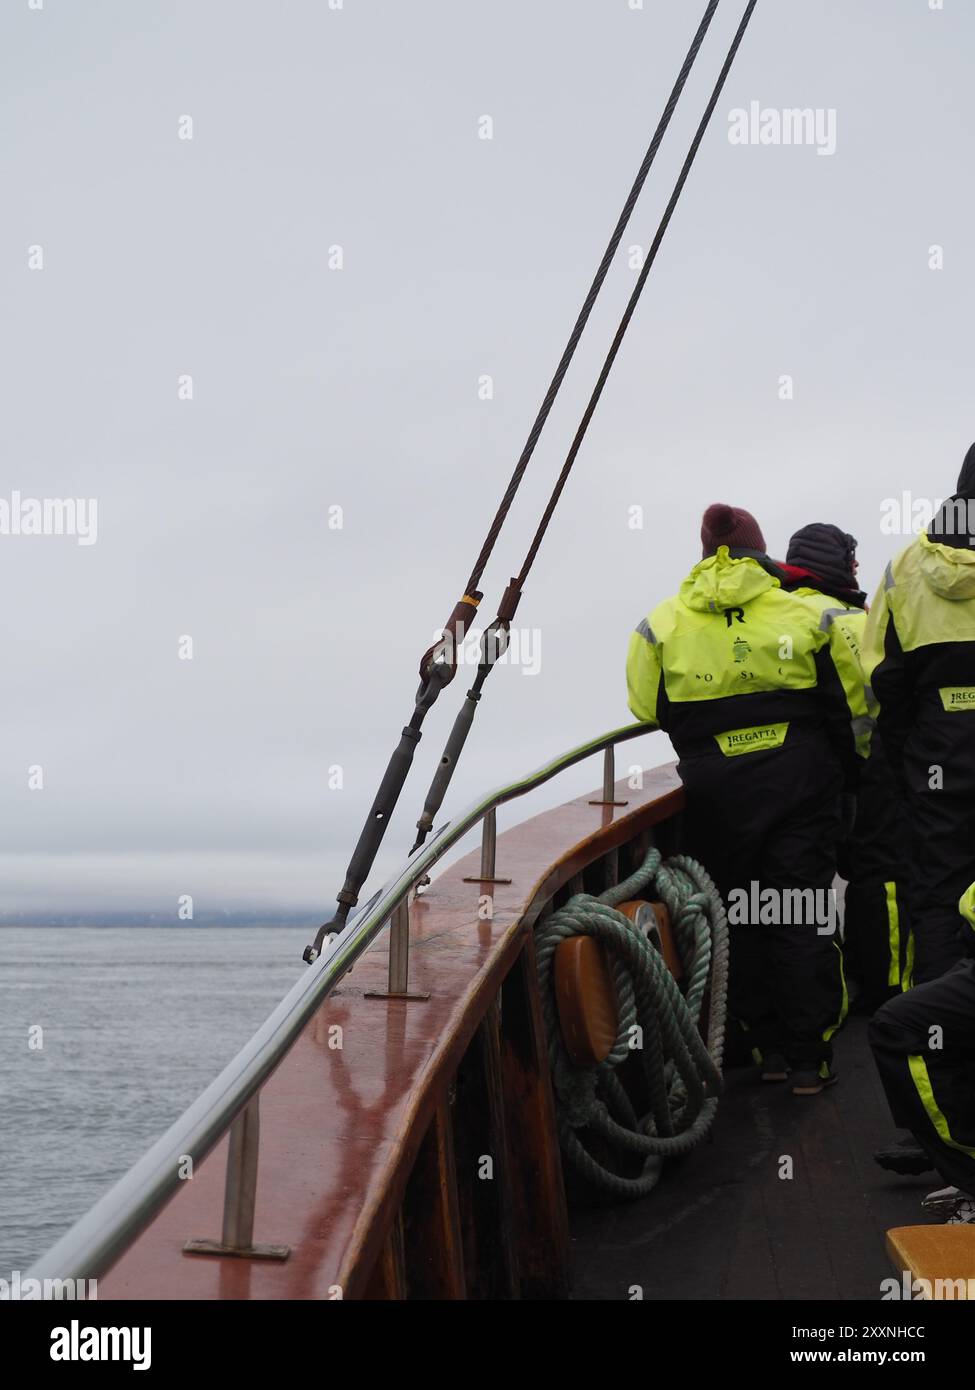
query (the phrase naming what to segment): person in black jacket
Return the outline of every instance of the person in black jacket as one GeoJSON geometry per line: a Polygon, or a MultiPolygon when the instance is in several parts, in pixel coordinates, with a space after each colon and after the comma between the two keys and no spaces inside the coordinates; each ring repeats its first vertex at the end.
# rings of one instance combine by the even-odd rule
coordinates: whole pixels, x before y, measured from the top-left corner
{"type": "MultiPolygon", "coordinates": [[[[848,973],[858,981],[860,990],[857,1007],[872,1012],[900,989],[908,958],[909,931],[906,900],[900,881],[911,848],[906,814],[881,740],[875,733],[871,741],[870,756],[862,769],[852,830],[839,847],[837,871],[847,882],[844,917],[844,956],[848,973]]],[[[796,592],[812,590],[831,598],[845,611],[842,622],[854,643],[861,648],[867,619],[865,594],[857,585],[856,539],[833,524],[815,522],[798,530],[790,540],[784,569],[783,588],[796,592]]]]}

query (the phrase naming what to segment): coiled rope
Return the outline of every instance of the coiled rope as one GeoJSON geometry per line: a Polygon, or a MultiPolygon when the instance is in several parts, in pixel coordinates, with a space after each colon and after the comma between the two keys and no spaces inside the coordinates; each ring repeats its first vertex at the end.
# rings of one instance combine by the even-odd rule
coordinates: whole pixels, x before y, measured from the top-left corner
{"type": "Polygon", "coordinates": [[[536,928],[535,942],[562,1149],[570,1163],[594,1186],[619,1198],[644,1197],[657,1183],[664,1158],[683,1155],[701,1141],[713,1121],[722,1080],[728,965],[728,929],[724,906],[712,880],[698,860],[682,855],[665,861],[654,847],[634,875],[598,897],[578,893],[536,928]],[[580,933],[600,940],[607,952],[618,1004],[618,1034],[606,1060],[590,1067],[575,1066],[564,1048],[556,1005],[553,964],[559,943],[580,933]],[[655,882],[655,896],[667,906],[687,979],[686,993],[682,994],[657,948],[615,906],[645,893],[655,882]],[[580,1131],[645,1162],[639,1177],[622,1176],[596,1158],[580,1137],[580,1131]],[[624,1062],[637,1057],[649,1098],[649,1112],[639,1117],[617,1071],[624,1062]],[[698,1026],[709,980],[710,990],[705,1043],[698,1026]]]}

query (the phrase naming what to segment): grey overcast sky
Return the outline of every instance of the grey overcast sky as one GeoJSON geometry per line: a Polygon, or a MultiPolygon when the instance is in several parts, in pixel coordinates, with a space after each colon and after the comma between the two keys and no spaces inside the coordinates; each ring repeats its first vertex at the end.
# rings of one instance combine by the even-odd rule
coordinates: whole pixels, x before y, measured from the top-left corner
{"type": "MultiPolygon", "coordinates": [[[[1,534],[0,912],[175,910],[176,894],[193,893],[199,909],[328,907],[416,687],[415,662],[459,594],[699,18],[697,0],[368,0],[4,0],[0,9],[2,388],[0,498],[96,498],[98,540],[1,534]]],[[[696,562],[701,508],[722,499],[754,510],[775,554],[802,523],[831,519],[859,536],[862,580],[871,589],[902,538],[881,530],[884,498],[945,496],[973,435],[973,5],[963,0],[762,0],[518,613],[541,668],[495,672],[447,808],[627,718],[623,666],[629,630],[696,562]],[[835,112],[835,153],[810,145],[732,144],[732,111],[752,104],[835,112]]],[[[724,0],[485,580],[488,618],[523,553],[635,277],[626,248],[649,241],[744,3],[724,0]]],[[[381,867],[401,857],[464,687],[462,675],[432,713],[381,867]]],[[[508,822],[599,782],[591,764],[509,813],[508,822]]],[[[647,764],[672,756],[660,734],[643,743],[647,764]]]]}

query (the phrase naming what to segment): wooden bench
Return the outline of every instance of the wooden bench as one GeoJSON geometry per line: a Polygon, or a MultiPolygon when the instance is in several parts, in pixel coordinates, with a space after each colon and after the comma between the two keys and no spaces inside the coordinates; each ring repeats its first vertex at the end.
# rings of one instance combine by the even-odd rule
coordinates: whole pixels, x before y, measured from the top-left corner
{"type": "Polygon", "coordinates": [[[975,1226],[932,1224],[894,1228],[888,1231],[886,1241],[887,1251],[895,1270],[900,1274],[907,1271],[913,1280],[923,1281],[924,1299],[975,1299],[975,1226]]]}

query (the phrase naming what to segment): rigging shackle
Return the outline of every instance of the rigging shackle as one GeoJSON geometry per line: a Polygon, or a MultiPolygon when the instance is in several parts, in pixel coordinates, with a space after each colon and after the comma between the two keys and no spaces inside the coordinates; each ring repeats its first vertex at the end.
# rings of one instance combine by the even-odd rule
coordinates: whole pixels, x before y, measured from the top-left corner
{"type": "Polygon", "coordinates": [[[478,605],[483,595],[480,591],[475,590],[458,601],[443,628],[440,637],[423,655],[419,664],[420,681],[429,680],[433,667],[440,666],[449,668],[449,677],[442,685],[448,684],[456,673],[457,653],[476,614],[478,605]]]}
{"type": "Polygon", "coordinates": [[[420,727],[427,712],[455,672],[456,668],[434,663],[428,679],[422,681],[416,695],[414,712],[409,724],[402,729],[400,740],[391,757],[349,863],[343,888],[336,896],[339,905],[333,919],[321,925],[312,944],[304,949],[303,958],[309,965],[319,958],[326,936],[342,932],[352,908],[356,905],[361,887],[371,869],[412,764],[416,748],[421,738],[420,727]]]}
{"type": "MultiPolygon", "coordinates": [[[[499,616],[486,628],[481,637],[477,675],[457,715],[433,778],[417,826],[418,834],[410,852],[414,853],[424,842],[442,805],[456,766],[471,728],[483,685],[494,665],[506,652],[510,639],[509,620],[501,616],[499,610],[499,616]]],[[[521,587],[505,611],[514,613],[521,587]]]]}

